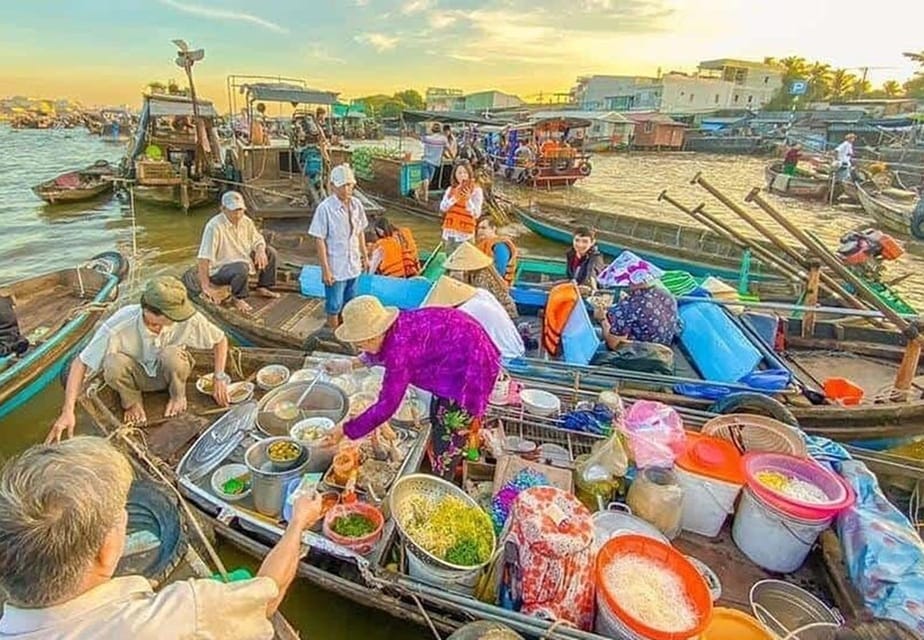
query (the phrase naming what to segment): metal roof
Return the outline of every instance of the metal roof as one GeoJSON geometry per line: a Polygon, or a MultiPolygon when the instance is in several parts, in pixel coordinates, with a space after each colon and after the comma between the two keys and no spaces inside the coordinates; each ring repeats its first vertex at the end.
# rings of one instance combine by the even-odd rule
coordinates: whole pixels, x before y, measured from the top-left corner
{"type": "Polygon", "coordinates": [[[661,124],[677,126],[687,126],[682,123],[676,121],[664,114],[652,112],[650,113],[634,113],[630,112],[625,114],[628,119],[634,122],[654,122],[658,124],[661,124]]]}
{"type": "Polygon", "coordinates": [[[250,99],[255,101],[284,102],[296,104],[314,104],[331,105],[337,103],[339,93],[314,89],[290,83],[256,83],[241,86],[247,93],[250,99]]]}
{"type": "MultiPolygon", "coordinates": [[[[154,117],[188,116],[191,117],[195,115],[193,109],[193,104],[191,99],[185,97],[175,96],[149,96],[146,101],[149,114],[154,117]]],[[[196,100],[200,117],[213,118],[218,117],[218,114],[211,102],[200,99],[196,100]]]]}
{"type": "Polygon", "coordinates": [[[600,121],[612,123],[629,123],[630,121],[624,115],[614,111],[571,110],[563,111],[543,111],[537,112],[531,115],[531,119],[537,120],[561,118],[562,117],[582,119],[592,121],[600,121]]]}
{"type": "Polygon", "coordinates": [[[405,110],[402,112],[404,121],[413,123],[418,122],[435,121],[445,123],[466,123],[486,125],[494,125],[505,124],[507,121],[503,119],[488,119],[468,112],[460,111],[427,111],[405,110]]]}

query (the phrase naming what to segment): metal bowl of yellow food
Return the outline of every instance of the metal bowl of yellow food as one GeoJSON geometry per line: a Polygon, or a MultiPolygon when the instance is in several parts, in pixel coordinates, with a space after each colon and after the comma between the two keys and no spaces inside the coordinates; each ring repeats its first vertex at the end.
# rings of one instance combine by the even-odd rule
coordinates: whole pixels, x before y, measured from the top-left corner
{"type": "Polygon", "coordinates": [[[263,367],[258,372],[256,377],[257,385],[262,389],[266,391],[277,388],[287,382],[290,376],[290,371],[286,366],[275,364],[263,367]]]}
{"type": "Polygon", "coordinates": [[[305,453],[305,447],[297,441],[288,437],[282,437],[269,444],[266,450],[266,455],[269,460],[277,471],[285,471],[295,467],[300,464],[305,453]]]}

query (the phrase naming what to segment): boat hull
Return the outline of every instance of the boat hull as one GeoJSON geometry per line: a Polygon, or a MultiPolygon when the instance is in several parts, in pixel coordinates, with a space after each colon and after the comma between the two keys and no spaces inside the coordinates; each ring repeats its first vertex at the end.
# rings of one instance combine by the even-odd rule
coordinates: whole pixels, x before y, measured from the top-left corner
{"type": "Polygon", "coordinates": [[[907,211],[876,198],[869,190],[869,185],[862,184],[857,186],[857,193],[859,201],[865,212],[881,226],[890,231],[907,236],[912,236],[911,225],[911,210],[907,211]]]}

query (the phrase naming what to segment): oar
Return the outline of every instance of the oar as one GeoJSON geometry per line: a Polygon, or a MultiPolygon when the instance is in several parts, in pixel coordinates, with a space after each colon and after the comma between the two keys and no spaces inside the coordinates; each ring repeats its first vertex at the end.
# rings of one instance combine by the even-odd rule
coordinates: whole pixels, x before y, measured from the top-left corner
{"type": "MultiPolygon", "coordinates": [[[[690,296],[677,296],[676,299],[680,302],[701,302],[731,307],[746,307],[779,311],[812,312],[819,314],[838,315],[848,317],[883,319],[887,317],[877,310],[867,309],[855,309],[843,307],[811,306],[782,303],[762,302],[742,300],[727,300],[690,296]]],[[[903,318],[910,320],[917,320],[921,317],[916,314],[898,314],[903,318]]]]}

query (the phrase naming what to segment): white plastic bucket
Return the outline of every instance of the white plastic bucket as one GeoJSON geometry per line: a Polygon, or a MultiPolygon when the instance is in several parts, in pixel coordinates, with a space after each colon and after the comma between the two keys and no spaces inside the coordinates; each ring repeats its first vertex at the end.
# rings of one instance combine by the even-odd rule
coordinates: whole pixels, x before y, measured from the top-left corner
{"type": "Polygon", "coordinates": [[[647,640],[643,637],[638,635],[624,625],[617,615],[610,610],[605,601],[598,594],[595,596],[596,602],[596,614],[594,626],[594,632],[599,635],[612,640],[647,640]]]}
{"type": "Polygon", "coordinates": [[[780,573],[788,573],[796,570],[802,565],[820,533],[830,526],[832,518],[816,521],[803,520],[787,515],[764,503],[747,488],[745,488],[732,528],[732,536],[735,543],[742,552],[756,564],[769,571],[780,573]]]}
{"type": "Polygon", "coordinates": [[[409,576],[435,586],[473,597],[480,575],[480,568],[473,571],[461,571],[439,568],[425,562],[416,555],[410,547],[406,546],[409,576]]]}
{"type": "Polygon", "coordinates": [[[728,515],[733,514],[735,501],[741,489],[741,485],[733,484],[687,471],[678,466],[674,471],[679,484],[684,490],[681,525],[683,530],[709,537],[714,537],[718,535],[728,515]]]}

